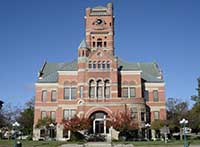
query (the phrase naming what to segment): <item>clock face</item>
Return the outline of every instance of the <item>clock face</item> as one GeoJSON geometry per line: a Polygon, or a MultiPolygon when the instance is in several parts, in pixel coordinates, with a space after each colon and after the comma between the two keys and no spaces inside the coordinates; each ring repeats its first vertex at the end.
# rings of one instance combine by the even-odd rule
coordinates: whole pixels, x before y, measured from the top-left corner
{"type": "Polygon", "coordinates": [[[97,22],[95,23],[99,25],[103,23],[103,20],[101,19],[97,19],[96,21],[97,22]]]}

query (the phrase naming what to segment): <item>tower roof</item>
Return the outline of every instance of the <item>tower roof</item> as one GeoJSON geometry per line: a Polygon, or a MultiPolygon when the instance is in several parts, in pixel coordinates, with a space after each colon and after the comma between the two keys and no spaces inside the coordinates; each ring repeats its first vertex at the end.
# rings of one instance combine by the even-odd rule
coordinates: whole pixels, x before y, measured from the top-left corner
{"type": "Polygon", "coordinates": [[[79,47],[80,48],[88,48],[87,41],[86,43],[85,39],[83,39],[80,44],[79,47]]]}

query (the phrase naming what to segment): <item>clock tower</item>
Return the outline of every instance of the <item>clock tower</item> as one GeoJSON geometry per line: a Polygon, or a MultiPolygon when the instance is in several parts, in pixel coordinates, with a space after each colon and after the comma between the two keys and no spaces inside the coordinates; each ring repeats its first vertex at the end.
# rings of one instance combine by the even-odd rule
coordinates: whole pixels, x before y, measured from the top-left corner
{"type": "Polygon", "coordinates": [[[85,35],[86,41],[89,47],[93,51],[98,50],[96,49],[101,49],[111,55],[114,55],[114,22],[113,11],[113,7],[112,3],[108,3],[106,7],[100,6],[99,6],[92,8],[88,8],[86,9],[85,24],[85,35]]]}

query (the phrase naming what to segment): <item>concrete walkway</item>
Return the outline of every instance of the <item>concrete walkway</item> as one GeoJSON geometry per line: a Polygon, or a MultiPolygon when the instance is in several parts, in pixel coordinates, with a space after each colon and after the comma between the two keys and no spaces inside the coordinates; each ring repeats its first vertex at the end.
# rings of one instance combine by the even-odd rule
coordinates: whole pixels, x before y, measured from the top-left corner
{"type": "MultiPolygon", "coordinates": [[[[92,143],[87,143],[83,145],[75,144],[68,144],[62,145],[59,147],[134,147],[134,145],[130,144],[117,144],[111,145],[111,143],[101,142],[90,142],[92,143]]],[[[183,147],[183,145],[157,145],[155,146],[158,147],[183,147]]],[[[148,145],[144,146],[138,146],[140,147],[156,147],[152,145],[150,145],[148,146],[148,145]]],[[[188,147],[200,147],[200,145],[191,145],[188,147]]]]}

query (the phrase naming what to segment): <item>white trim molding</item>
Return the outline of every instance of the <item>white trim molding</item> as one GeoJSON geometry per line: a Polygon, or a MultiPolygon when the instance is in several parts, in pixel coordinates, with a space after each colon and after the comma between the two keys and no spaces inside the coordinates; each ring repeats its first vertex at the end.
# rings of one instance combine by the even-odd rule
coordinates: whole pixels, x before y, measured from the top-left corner
{"type": "Polygon", "coordinates": [[[78,75],[78,72],[76,71],[58,71],[59,75],[78,75]]]}
{"type": "Polygon", "coordinates": [[[165,86],[165,85],[164,81],[163,83],[145,83],[145,86],[148,87],[161,87],[165,86]]]}
{"type": "Polygon", "coordinates": [[[42,86],[49,87],[58,86],[60,84],[56,83],[35,83],[35,86],[37,86],[41,87],[39,86],[44,87],[42,86]]]}
{"type": "Polygon", "coordinates": [[[123,75],[139,75],[143,72],[140,70],[136,71],[121,71],[119,72],[123,75]]]}

